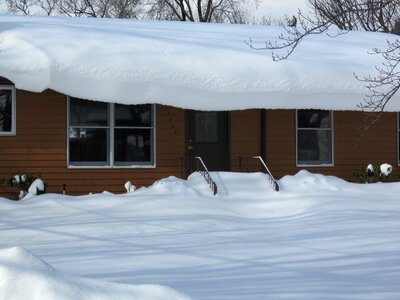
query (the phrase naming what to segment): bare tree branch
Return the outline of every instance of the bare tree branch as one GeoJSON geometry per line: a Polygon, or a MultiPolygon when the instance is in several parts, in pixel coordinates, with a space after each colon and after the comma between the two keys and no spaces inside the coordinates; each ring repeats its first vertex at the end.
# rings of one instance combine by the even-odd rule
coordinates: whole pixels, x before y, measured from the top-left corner
{"type": "Polygon", "coordinates": [[[364,110],[375,112],[382,112],[391,98],[399,91],[400,87],[400,39],[396,39],[394,42],[390,41],[387,41],[387,48],[382,50],[380,49],[374,48],[371,53],[373,55],[381,55],[383,59],[382,65],[375,67],[378,74],[374,76],[371,75],[362,77],[355,75],[358,80],[364,82],[369,92],[363,102],[359,104],[359,107],[364,110]]]}
{"type": "Polygon", "coordinates": [[[14,13],[21,13],[24,15],[29,15],[31,7],[34,6],[35,2],[34,0],[6,0],[7,7],[9,12],[14,13]]]}
{"type": "Polygon", "coordinates": [[[174,20],[198,22],[218,22],[241,23],[250,22],[252,9],[251,8],[257,7],[259,0],[149,0],[148,5],[149,3],[150,8],[147,15],[150,18],[155,19],[174,20]]]}
{"type": "MultiPolygon", "coordinates": [[[[266,41],[265,47],[255,47],[250,39],[247,43],[250,47],[257,50],[267,49],[272,51],[272,58],[277,61],[288,58],[304,39],[311,35],[324,33],[330,35],[327,30],[332,27],[339,28],[338,34],[342,34],[352,30],[361,30],[390,33],[396,35],[400,35],[400,0],[308,0],[313,12],[312,16],[306,16],[300,10],[298,13],[299,27],[284,27],[285,33],[278,36],[276,41],[266,41]]],[[[400,39],[396,39],[388,42],[386,49],[372,49],[370,55],[380,55],[382,59],[382,65],[375,67],[377,74],[361,77],[355,74],[356,79],[364,83],[366,88],[366,97],[358,106],[362,111],[373,113],[367,117],[364,128],[366,130],[378,120],[388,103],[400,90],[400,39]]]]}
{"type": "Polygon", "coordinates": [[[31,10],[34,10],[36,14],[42,14],[49,15],[58,14],[79,17],[81,16],[94,17],[125,18],[138,18],[139,13],[141,10],[141,0],[6,0],[7,2],[8,11],[14,13],[21,13],[27,15],[31,14],[31,10]]]}

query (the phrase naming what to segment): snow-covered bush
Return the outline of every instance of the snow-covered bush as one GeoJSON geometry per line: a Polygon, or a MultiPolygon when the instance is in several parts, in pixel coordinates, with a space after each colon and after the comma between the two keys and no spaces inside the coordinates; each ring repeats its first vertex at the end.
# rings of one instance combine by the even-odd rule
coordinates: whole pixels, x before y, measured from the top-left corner
{"type": "Polygon", "coordinates": [[[133,192],[137,189],[136,188],[131,182],[132,181],[127,181],[124,186],[128,194],[129,193],[133,192]]]}
{"type": "Polygon", "coordinates": [[[32,183],[29,188],[28,191],[29,194],[36,195],[43,194],[45,191],[45,184],[42,179],[38,178],[36,178],[32,183]]]}
{"type": "Polygon", "coordinates": [[[376,171],[373,165],[371,164],[369,164],[366,169],[366,172],[368,177],[372,177],[376,172],[376,171]]]}
{"type": "Polygon", "coordinates": [[[383,175],[387,177],[392,173],[393,169],[393,167],[389,164],[385,163],[380,166],[380,170],[383,175]]]}
{"type": "Polygon", "coordinates": [[[392,166],[389,164],[385,163],[380,165],[374,164],[368,164],[368,165],[364,171],[358,172],[357,171],[353,172],[353,176],[357,178],[360,183],[366,183],[379,182],[384,181],[389,177],[393,170],[392,166]]]}
{"type": "Polygon", "coordinates": [[[5,180],[8,186],[17,188],[18,190],[17,194],[15,198],[17,200],[19,200],[23,198],[29,193],[36,195],[45,193],[46,185],[41,179],[41,175],[35,176],[28,174],[18,174],[8,178],[8,180],[5,180]],[[35,189],[36,186],[40,189],[35,189]],[[42,183],[41,185],[39,181],[39,179],[42,183]],[[35,187],[31,187],[34,185],[35,187]]]}

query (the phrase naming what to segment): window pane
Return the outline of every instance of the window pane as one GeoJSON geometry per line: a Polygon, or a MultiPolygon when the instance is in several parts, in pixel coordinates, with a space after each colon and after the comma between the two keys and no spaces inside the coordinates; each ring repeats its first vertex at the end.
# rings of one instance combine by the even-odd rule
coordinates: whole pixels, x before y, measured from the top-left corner
{"type": "Polygon", "coordinates": [[[70,126],[108,126],[109,106],[107,103],[86,100],[75,98],[70,98],[70,126]]]}
{"type": "Polygon", "coordinates": [[[109,151],[108,145],[109,143],[109,129],[78,128],[69,128],[69,147],[70,163],[72,164],[78,162],[91,162],[92,165],[108,165],[109,163],[108,155],[109,151]]]}
{"type": "Polygon", "coordinates": [[[195,120],[194,124],[195,134],[195,142],[218,142],[218,112],[195,112],[195,117],[194,115],[195,120]]]}
{"type": "Polygon", "coordinates": [[[10,90],[0,90],[0,132],[11,132],[12,128],[12,91],[10,90]]]}
{"type": "Polygon", "coordinates": [[[298,128],[331,128],[331,122],[330,111],[320,110],[298,110],[298,116],[297,114],[298,120],[298,128]]]}
{"type": "Polygon", "coordinates": [[[331,142],[332,132],[329,130],[298,130],[298,164],[332,164],[332,147],[331,142]]]}
{"type": "Polygon", "coordinates": [[[152,154],[152,129],[115,129],[114,144],[114,153],[115,151],[114,159],[116,165],[129,165],[129,163],[140,162],[148,163],[152,163],[153,159],[152,154]]]}
{"type": "Polygon", "coordinates": [[[148,126],[148,127],[152,126],[151,119],[151,104],[141,105],[127,105],[115,104],[115,126],[124,126],[133,127],[148,126]]]}

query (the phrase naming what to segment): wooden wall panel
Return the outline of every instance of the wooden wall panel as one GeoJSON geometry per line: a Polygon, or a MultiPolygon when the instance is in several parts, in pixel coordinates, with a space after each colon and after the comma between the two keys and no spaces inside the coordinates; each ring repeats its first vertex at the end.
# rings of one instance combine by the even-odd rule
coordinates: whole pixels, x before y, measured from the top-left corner
{"type": "MultiPolygon", "coordinates": [[[[47,192],[62,192],[63,184],[66,184],[67,194],[78,194],[97,193],[106,190],[116,193],[124,192],[124,183],[129,180],[138,187],[152,184],[155,180],[172,175],[177,176],[182,176],[181,159],[184,155],[185,117],[184,110],[166,106],[156,105],[156,158],[157,164],[155,168],[133,168],[71,169],[67,168],[67,127],[67,100],[66,96],[56,92],[48,90],[42,93],[34,93],[17,90],[17,136],[5,137],[0,137],[0,178],[7,178],[12,175],[21,173],[40,174],[47,183],[47,192]]],[[[0,186],[0,197],[8,197],[16,190],[0,186]]]]}
{"type": "Polygon", "coordinates": [[[266,162],[275,178],[279,178],[287,174],[293,174],[296,172],[295,167],[296,163],[295,156],[296,155],[295,148],[295,112],[291,110],[267,110],[266,115],[266,129],[267,134],[266,141],[266,162]]]}
{"type": "MultiPolygon", "coordinates": [[[[0,136],[0,178],[6,178],[12,175],[21,173],[40,174],[48,184],[48,192],[62,192],[63,183],[67,185],[67,194],[86,194],[90,192],[97,193],[106,190],[116,193],[124,192],[124,183],[129,179],[137,186],[146,186],[158,179],[170,176],[182,176],[182,159],[185,155],[185,110],[161,105],[156,105],[156,152],[157,167],[131,169],[113,168],[92,169],[88,168],[68,169],[66,160],[67,138],[67,109],[66,96],[56,92],[48,90],[42,93],[34,93],[17,90],[17,136],[0,136]]],[[[359,134],[358,128],[362,125],[363,114],[359,112],[334,112],[334,167],[308,167],[309,171],[338,176],[353,181],[352,172],[363,168],[369,163],[391,163],[397,170],[397,113],[384,113],[381,119],[371,128],[366,133],[357,147],[353,145],[359,134]]],[[[297,173],[301,168],[296,167],[296,151],[295,110],[266,110],[266,162],[276,178],[297,173]]],[[[239,171],[239,157],[261,155],[261,111],[256,109],[249,110],[231,111],[230,116],[231,171],[239,171]]],[[[13,189],[0,186],[0,197],[10,197],[13,189]]],[[[0,84],[7,84],[10,82],[0,80],[0,84]]]]}
{"type": "Polygon", "coordinates": [[[2,77],[0,77],[0,85],[13,85],[13,83],[7,79],[2,77]]]}
{"type": "Polygon", "coordinates": [[[230,115],[231,123],[231,171],[239,171],[239,158],[242,156],[251,156],[260,155],[261,149],[261,112],[257,109],[249,109],[251,110],[232,111],[230,115]]]}
{"type": "Polygon", "coordinates": [[[293,175],[303,168],[313,172],[337,176],[347,180],[353,181],[357,180],[353,177],[353,171],[359,171],[366,167],[369,163],[388,163],[398,170],[397,163],[397,113],[384,113],[379,121],[368,130],[357,145],[355,145],[360,135],[360,129],[366,114],[359,112],[339,111],[333,112],[334,124],[334,167],[296,167],[296,151],[295,110],[268,110],[267,115],[267,163],[274,175],[279,178],[287,174],[293,175]]]}
{"type": "Polygon", "coordinates": [[[335,143],[335,170],[332,174],[351,180],[355,180],[351,175],[354,170],[360,170],[366,167],[370,163],[378,163],[376,164],[388,163],[397,168],[397,113],[384,113],[378,122],[376,123],[366,131],[360,142],[356,143],[360,135],[360,129],[362,126],[365,118],[365,114],[358,112],[334,112],[335,143]]]}

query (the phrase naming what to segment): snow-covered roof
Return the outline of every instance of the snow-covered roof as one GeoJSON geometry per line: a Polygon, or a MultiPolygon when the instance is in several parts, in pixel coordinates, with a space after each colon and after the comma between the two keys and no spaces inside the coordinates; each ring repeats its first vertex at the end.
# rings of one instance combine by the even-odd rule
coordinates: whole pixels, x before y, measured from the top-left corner
{"type": "MultiPolygon", "coordinates": [[[[289,59],[275,63],[268,51],[251,49],[245,42],[251,38],[255,47],[263,46],[265,41],[277,38],[281,28],[268,26],[213,24],[175,22],[53,17],[26,17],[1,15],[0,20],[0,75],[14,82],[17,88],[36,92],[40,92],[48,88],[72,96],[101,101],[125,103],[157,103],[186,108],[210,110],[223,110],[253,108],[312,108],[346,110],[355,110],[367,92],[363,84],[354,78],[354,73],[360,76],[375,73],[374,65],[380,65],[380,56],[367,54],[373,47],[384,48],[387,40],[394,37],[380,33],[353,32],[333,38],[324,35],[312,36],[306,39],[289,59]]],[[[388,105],[387,110],[394,111],[400,110],[400,95],[396,95],[388,105]]]]}

